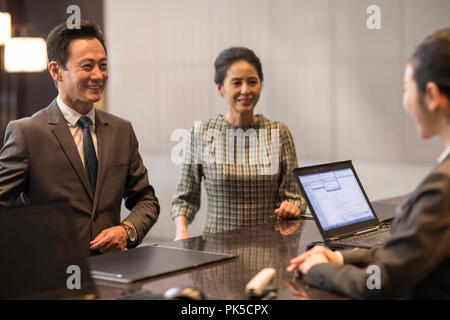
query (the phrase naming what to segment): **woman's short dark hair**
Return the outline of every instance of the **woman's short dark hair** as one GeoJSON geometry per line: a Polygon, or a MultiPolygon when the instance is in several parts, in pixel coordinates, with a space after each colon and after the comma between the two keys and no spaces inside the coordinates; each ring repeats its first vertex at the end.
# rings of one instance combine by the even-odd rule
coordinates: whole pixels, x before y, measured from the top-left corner
{"type": "Polygon", "coordinates": [[[223,85],[224,79],[226,78],[227,72],[230,66],[234,63],[238,61],[243,60],[249,63],[254,66],[257,71],[259,77],[261,82],[263,81],[263,76],[262,67],[261,63],[259,59],[253,51],[247,48],[243,47],[232,47],[222,51],[218,56],[215,61],[215,73],[214,80],[217,85],[223,85]]]}
{"type": "Polygon", "coordinates": [[[411,57],[411,61],[414,71],[414,79],[418,86],[418,90],[421,96],[425,93],[426,85],[429,82],[434,82],[439,87],[440,91],[446,94],[450,99],[450,28],[446,28],[435,32],[426,38],[415,50],[411,57]]]}
{"type": "Polygon", "coordinates": [[[47,38],[47,49],[48,61],[55,61],[65,69],[66,67],[66,63],[69,57],[69,52],[68,47],[71,41],[77,39],[90,39],[95,38],[101,43],[106,53],[106,47],[105,47],[103,35],[98,26],[91,22],[87,21],[81,21],[79,29],[71,29],[67,27],[66,23],[62,23],[55,27],[50,33],[47,38]]]}

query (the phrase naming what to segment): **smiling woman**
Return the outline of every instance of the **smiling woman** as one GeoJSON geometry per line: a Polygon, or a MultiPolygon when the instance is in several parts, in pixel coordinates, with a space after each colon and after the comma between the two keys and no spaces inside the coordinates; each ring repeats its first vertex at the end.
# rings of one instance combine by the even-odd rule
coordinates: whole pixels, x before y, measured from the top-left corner
{"type": "Polygon", "coordinates": [[[217,88],[221,96],[223,96],[228,104],[229,110],[228,114],[224,117],[227,122],[234,125],[249,125],[257,120],[253,113],[253,111],[259,99],[261,90],[261,82],[254,66],[245,60],[241,60],[232,64],[228,69],[226,78],[221,83],[217,84],[217,88]]]}
{"type": "Polygon", "coordinates": [[[249,49],[237,47],[238,48],[232,48],[222,51],[216,59],[215,64],[215,81],[219,94],[224,97],[228,104],[229,110],[228,114],[224,117],[226,121],[234,125],[248,125],[256,121],[256,119],[253,114],[254,109],[259,99],[262,87],[263,77],[262,66],[258,57],[249,49]]]}
{"type": "Polygon", "coordinates": [[[260,97],[263,78],[261,62],[251,49],[240,47],[232,47],[221,52],[215,62],[215,81],[218,92],[225,100],[228,106],[228,112],[224,115],[219,114],[201,124],[199,129],[194,125],[189,142],[177,192],[172,202],[172,214],[176,227],[176,239],[188,238],[189,234],[187,226],[193,219],[200,206],[201,180],[204,179],[208,202],[208,212],[205,233],[210,233],[230,230],[245,226],[267,222],[275,217],[282,219],[297,218],[306,210],[306,205],[291,175],[291,169],[298,165],[294,143],[288,128],[282,123],[270,120],[259,114],[255,115],[254,110],[260,97]],[[238,147],[234,148],[235,137],[238,142],[238,147]],[[214,157],[205,157],[205,151],[214,157]],[[189,161],[194,158],[202,161],[189,161]],[[196,148],[199,142],[202,148],[196,148]],[[273,167],[276,170],[266,170],[273,167]]]}

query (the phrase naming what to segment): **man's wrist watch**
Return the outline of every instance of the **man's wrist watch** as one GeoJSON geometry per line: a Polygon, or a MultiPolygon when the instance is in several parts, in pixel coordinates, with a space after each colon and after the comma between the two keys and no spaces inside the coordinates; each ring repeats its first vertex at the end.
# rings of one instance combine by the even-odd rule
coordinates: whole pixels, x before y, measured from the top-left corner
{"type": "Polygon", "coordinates": [[[127,246],[134,244],[136,242],[137,238],[136,230],[133,228],[135,227],[131,227],[127,224],[122,222],[120,225],[121,226],[126,230],[127,236],[127,246]]]}

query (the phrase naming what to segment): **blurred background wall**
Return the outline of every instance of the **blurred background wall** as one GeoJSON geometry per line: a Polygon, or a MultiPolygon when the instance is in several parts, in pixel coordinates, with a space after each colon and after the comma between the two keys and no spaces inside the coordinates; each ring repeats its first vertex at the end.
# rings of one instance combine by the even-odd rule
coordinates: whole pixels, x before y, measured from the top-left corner
{"type": "MultiPolygon", "coordinates": [[[[135,0],[131,1],[107,0],[104,4],[105,31],[108,43],[111,74],[106,103],[109,111],[129,119],[133,124],[140,142],[140,149],[161,202],[161,217],[150,233],[150,241],[169,240],[174,237],[174,229],[170,214],[170,202],[175,192],[180,167],[171,162],[171,150],[179,142],[170,140],[171,134],[177,128],[192,128],[194,120],[205,120],[217,113],[227,113],[227,104],[217,93],[213,80],[213,62],[218,53],[227,47],[241,45],[253,49],[262,61],[265,78],[262,95],[256,111],[288,125],[295,141],[299,165],[339,160],[352,159],[369,196],[373,200],[409,193],[432,166],[444,148],[438,139],[425,142],[418,137],[413,120],[402,110],[402,80],[404,67],[413,49],[424,37],[438,28],[450,26],[450,1],[440,0],[361,0],[231,0],[227,1],[203,0],[135,0]],[[381,29],[369,30],[366,22],[369,16],[365,11],[373,3],[381,8],[381,29]]],[[[200,235],[204,225],[206,198],[203,194],[201,209],[190,228],[191,235],[200,235]]]]}
{"type": "MultiPolygon", "coordinates": [[[[262,95],[255,111],[288,125],[295,140],[299,166],[332,161],[352,159],[371,201],[409,193],[435,163],[444,146],[436,139],[424,142],[418,137],[414,123],[402,109],[402,80],[404,67],[414,47],[428,34],[440,28],[450,26],[450,0],[208,0],[106,0],[102,1],[70,1],[80,5],[82,17],[103,25],[108,49],[110,76],[105,99],[105,107],[108,111],[131,121],[140,142],[140,151],[161,204],[160,218],[147,237],[148,242],[162,242],[174,239],[174,227],[170,215],[170,203],[176,190],[180,167],[171,161],[171,150],[179,141],[171,141],[171,133],[178,128],[191,129],[195,120],[205,120],[218,113],[225,114],[228,106],[217,93],[213,80],[215,58],[220,51],[231,46],[245,46],[253,49],[262,61],[265,78],[262,95]],[[381,29],[369,30],[366,21],[372,15],[365,10],[373,3],[381,8],[381,29]]],[[[50,24],[45,18],[50,13],[61,18],[50,25],[64,21],[69,1],[44,1],[22,1],[26,7],[34,6],[33,15],[38,13],[40,23],[50,24]]],[[[202,208],[190,228],[191,236],[202,234],[206,212],[206,195],[202,194],[202,208]]],[[[49,77],[45,84],[56,95],[49,77]]],[[[47,106],[47,101],[36,106],[47,106]]],[[[30,92],[30,98],[39,94],[30,92]]],[[[124,207],[123,216],[128,214],[124,207]]]]}

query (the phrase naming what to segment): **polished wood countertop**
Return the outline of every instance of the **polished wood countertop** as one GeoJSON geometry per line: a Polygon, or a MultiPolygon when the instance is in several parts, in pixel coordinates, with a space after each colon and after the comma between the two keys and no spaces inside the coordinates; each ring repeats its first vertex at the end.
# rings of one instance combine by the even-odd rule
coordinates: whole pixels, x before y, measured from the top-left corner
{"type": "MultiPolygon", "coordinates": [[[[277,289],[277,295],[275,299],[287,300],[298,299],[341,299],[345,298],[336,294],[308,286],[293,274],[285,271],[290,259],[305,251],[308,243],[323,240],[313,220],[305,218],[298,220],[279,220],[274,220],[265,224],[251,226],[231,231],[204,235],[183,240],[157,244],[163,246],[223,253],[236,255],[238,257],[228,260],[142,280],[128,285],[120,285],[107,281],[95,280],[97,291],[101,299],[115,299],[119,294],[133,291],[148,290],[157,293],[162,293],[173,287],[194,287],[200,290],[207,299],[227,299],[236,300],[249,299],[245,294],[245,286],[260,270],[266,267],[272,267],[277,270],[271,285],[277,289]]],[[[394,213],[395,206],[401,199],[374,202],[375,211],[379,206],[388,212],[378,213],[381,220],[394,213]]]]}
{"type": "Polygon", "coordinates": [[[120,285],[107,281],[95,280],[98,293],[102,299],[113,299],[122,293],[143,290],[150,290],[156,293],[164,293],[168,288],[189,286],[199,289],[207,299],[230,299],[234,300],[249,299],[245,294],[245,286],[260,270],[266,267],[272,267],[277,270],[271,285],[278,290],[276,299],[339,299],[340,297],[334,294],[307,286],[293,274],[285,271],[290,259],[305,251],[306,245],[311,241],[322,239],[313,220],[302,220],[291,221],[275,221],[261,225],[257,225],[222,233],[208,234],[184,240],[158,244],[164,246],[231,254],[238,256],[226,261],[214,263],[161,276],[142,280],[128,285],[120,285]]]}

